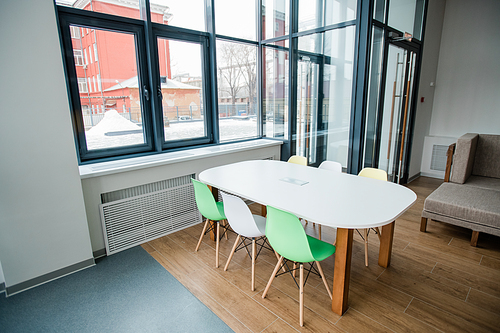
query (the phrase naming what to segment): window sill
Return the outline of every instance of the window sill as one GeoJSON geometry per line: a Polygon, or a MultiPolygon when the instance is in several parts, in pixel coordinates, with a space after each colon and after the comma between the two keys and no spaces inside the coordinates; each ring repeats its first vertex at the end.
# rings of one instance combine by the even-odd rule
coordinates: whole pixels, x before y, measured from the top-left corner
{"type": "Polygon", "coordinates": [[[180,151],[126,159],[115,161],[97,163],[79,166],[80,178],[84,179],[119,173],[153,167],[203,158],[233,153],[242,151],[281,145],[283,142],[279,140],[259,139],[243,142],[226,144],[180,151]]]}

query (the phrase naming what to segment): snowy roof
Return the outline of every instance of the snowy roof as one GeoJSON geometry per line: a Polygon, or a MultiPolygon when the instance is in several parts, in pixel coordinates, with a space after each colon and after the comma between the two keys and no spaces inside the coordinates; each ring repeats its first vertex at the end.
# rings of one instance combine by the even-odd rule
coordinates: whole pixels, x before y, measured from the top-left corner
{"type": "MultiPolygon", "coordinates": [[[[200,90],[201,88],[170,79],[169,80],[168,78],[166,83],[161,83],[161,88],[168,89],[185,89],[200,90]]],[[[137,76],[131,78],[121,82],[103,91],[112,91],[124,88],[138,88],[138,81],[137,76]]]]}

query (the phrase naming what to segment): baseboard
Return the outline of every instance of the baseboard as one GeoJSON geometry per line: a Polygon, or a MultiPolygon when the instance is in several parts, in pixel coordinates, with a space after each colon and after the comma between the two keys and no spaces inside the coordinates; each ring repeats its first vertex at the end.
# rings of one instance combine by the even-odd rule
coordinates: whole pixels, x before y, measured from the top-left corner
{"type": "Polygon", "coordinates": [[[409,178],[407,183],[409,183],[413,181],[421,176],[421,173],[420,172],[415,175],[409,178]]]}
{"type": "Polygon", "coordinates": [[[0,293],[6,292],[5,291],[5,283],[3,282],[1,283],[0,284],[0,293]]]}
{"type": "Polygon", "coordinates": [[[444,179],[444,176],[442,175],[437,175],[433,173],[421,172],[420,171],[420,176],[428,177],[433,178],[440,179],[444,179]]]}
{"type": "Polygon", "coordinates": [[[8,297],[21,292],[51,281],[76,272],[95,265],[94,257],[86,260],[52,272],[43,275],[11,286],[5,288],[5,292],[7,297],[8,297]]]}
{"type": "Polygon", "coordinates": [[[106,256],[106,250],[105,248],[103,249],[97,250],[93,252],[93,256],[95,260],[96,259],[106,256]]]}

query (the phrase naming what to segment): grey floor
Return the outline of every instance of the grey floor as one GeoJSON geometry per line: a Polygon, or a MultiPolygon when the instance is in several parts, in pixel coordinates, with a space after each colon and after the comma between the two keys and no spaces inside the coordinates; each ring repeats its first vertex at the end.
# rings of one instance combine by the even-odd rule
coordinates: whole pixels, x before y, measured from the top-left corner
{"type": "Polygon", "coordinates": [[[96,261],[95,266],[7,298],[0,293],[0,332],[177,332],[233,332],[230,328],[194,296],[139,246],[96,261]]]}

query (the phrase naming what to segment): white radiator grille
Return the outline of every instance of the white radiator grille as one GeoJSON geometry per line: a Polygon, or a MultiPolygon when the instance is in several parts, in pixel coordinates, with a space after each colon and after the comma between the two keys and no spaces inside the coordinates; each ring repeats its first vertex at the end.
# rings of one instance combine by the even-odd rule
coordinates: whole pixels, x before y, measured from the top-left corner
{"type": "Polygon", "coordinates": [[[193,175],[181,177],[153,184],[148,184],[134,188],[117,191],[101,195],[103,202],[111,197],[126,197],[121,199],[104,203],[100,205],[103,230],[105,235],[106,251],[108,255],[127,249],[145,242],[194,225],[201,222],[201,216],[196,205],[193,187],[190,180],[193,175]],[[130,197],[130,193],[137,193],[137,191],[151,192],[130,197]],[[159,187],[168,187],[164,189],[153,191],[159,187]]]}
{"type": "Polygon", "coordinates": [[[433,146],[431,160],[431,164],[430,169],[432,170],[441,171],[445,171],[446,167],[447,158],[446,154],[448,149],[448,146],[444,145],[440,145],[434,144],[433,146]]]}

